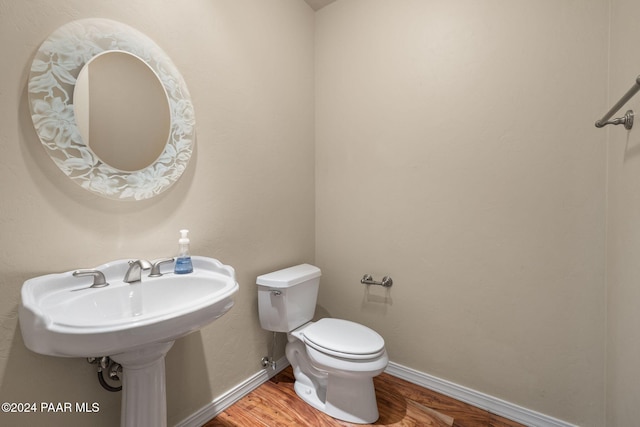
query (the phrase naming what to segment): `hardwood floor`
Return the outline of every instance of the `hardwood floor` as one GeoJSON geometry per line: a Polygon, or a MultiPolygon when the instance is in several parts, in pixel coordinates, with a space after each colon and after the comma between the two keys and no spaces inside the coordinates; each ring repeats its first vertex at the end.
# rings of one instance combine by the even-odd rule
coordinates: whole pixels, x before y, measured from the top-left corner
{"type": "MultiPolygon", "coordinates": [[[[380,418],[374,425],[386,426],[480,427],[527,427],[435,392],[428,390],[384,373],[374,379],[380,418]]],[[[310,406],[297,397],[293,387],[294,379],[290,366],[269,381],[263,384],[203,426],[211,427],[260,426],[266,427],[287,426],[309,426],[350,427],[358,425],[334,419],[310,406]]]]}

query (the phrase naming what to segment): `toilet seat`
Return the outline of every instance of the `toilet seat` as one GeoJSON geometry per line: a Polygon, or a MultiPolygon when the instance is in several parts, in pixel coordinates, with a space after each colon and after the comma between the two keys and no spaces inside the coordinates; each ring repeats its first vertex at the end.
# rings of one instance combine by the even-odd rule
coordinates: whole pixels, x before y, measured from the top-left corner
{"type": "Polygon", "coordinates": [[[379,357],[385,353],[384,340],[378,333],[363,325],[346,320],[330,318],[323,318],[303,329],[302,333],[305,343],[316,350],[325,354],[346,359],[359,360],[373,359],[379,357]]]}

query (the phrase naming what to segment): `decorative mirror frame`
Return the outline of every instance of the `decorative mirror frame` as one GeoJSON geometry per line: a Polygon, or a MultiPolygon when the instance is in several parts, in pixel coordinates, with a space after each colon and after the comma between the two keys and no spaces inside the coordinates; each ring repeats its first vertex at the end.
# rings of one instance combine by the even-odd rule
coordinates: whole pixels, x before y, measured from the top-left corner
{"type": "Polygon", "coordinates": [[[177,181],[184,171],[191,157],[195,140],[195,113],[188,90],[183,78],[168,56],[147,36],[124,24],[106,19],[84,19],[71,22],[57,29],[41,45],[32,63],[28,86],[29,102],[34,126],[43,145],[54,162],[66,175],[87,190],[108,198],[120,200],[144,200],[160,194],[177,181]],[[151,165],[137,171],[129,172],[117,169],[103,162],[81,138],[74,113],[73,92],[77,76],[91,58],[104,51],[126,51],[140,58],[156,73],[166,92],[169,105],[171,122],[169,136],[163,152],[151,165]]]}

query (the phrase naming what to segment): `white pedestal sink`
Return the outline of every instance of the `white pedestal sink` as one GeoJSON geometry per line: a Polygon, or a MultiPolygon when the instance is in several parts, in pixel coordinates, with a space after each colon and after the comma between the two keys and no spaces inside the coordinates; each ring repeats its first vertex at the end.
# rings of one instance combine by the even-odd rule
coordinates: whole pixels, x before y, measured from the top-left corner
{"type": "Polygon", "coordinates": [[[121,422],[122,427],[166,427],[166,393],[164,359],[175,340],[208,324],[228,311],[233,305],[233,296],[238,290],[234,269],[211,258],[193,256],[192,260],[194,267],[194,273],[183,275],[173,274],[171,264],[161,277],[143,277],[141,282],[131,284],[121,281],[129,267],[128,260],[115,261],[94,268],[104,274],[109,285],[101,288],[90,288],[93,279],[85,277],[73,277],[72,271],[37,277],[26,281],[22,287],[19,311],[20,326],[26,346],[32,351],[46,355],[65,357],[88,357],[109,356],[123,366],[123,388],[121,422]]]}

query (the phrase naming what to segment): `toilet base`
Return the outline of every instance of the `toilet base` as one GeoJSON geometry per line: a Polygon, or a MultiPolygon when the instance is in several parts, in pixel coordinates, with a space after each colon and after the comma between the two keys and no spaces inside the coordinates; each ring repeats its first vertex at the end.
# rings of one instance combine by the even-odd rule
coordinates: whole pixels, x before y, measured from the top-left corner
{"type": "Polygon", "coordinates": [[[295,379],[294,388],[297,394],[302,400],[318,410],[325,413],[334,418],[356,424],[371,424],[377,421],[379,417],[373,378],[384,370],[388,362],[386,350],[380,358],[371,361],[354,360],[350,361],[319,354],[318,351],[306,346],[298,337],[300,329],[288,334],[288,342],[285,350],[287,358],[292,366],[295,379]]]}
{"type": "Polygon", "coordinates": [[[315,389],[298,381],[295,382],[294,387],[297,395],[308,404],[334,418],[352,423],[363,424],[371,424],[378,420],[379,416],[375,395],[375,391],[372,378],[367,378],[360,380],[355,380],[352,378],[347,378],[331,377],[325,402],[321,401],[315,389]],[[362,384],[354,384],[355,381],[362,384]],[[338,384],[343,381],[345,384],[338,384]]]}

